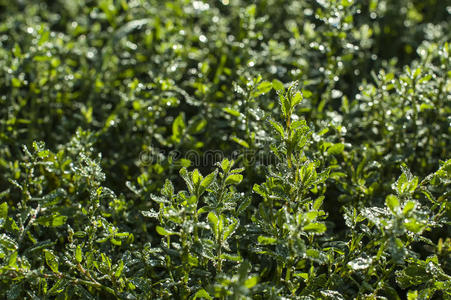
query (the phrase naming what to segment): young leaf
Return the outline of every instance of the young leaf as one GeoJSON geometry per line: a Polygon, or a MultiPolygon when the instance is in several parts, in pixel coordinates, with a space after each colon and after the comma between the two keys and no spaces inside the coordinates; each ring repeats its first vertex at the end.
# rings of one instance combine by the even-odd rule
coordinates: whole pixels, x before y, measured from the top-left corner
{"type": "Polygon", "coordinates": [[[75,253],[75,257],[77,262],[80,263],[82,262],[82,250],[80,245],[77,245],[76,251],[75,253]]]}
{"type": "Polygon", "coordinates": [[[193,184],[195,187],[199,186],[200,182],[203,178],[201,174],[199,173],[198,169],[195,169],[192,173],[192,180],[193,184]]]}
{"type": "Polygon", "coordinates": [[[239,174],[230,174],[226,179],[225,183],[226,185],[230,185],[234,184],[234,185],[238,184],[242,181],[243,177],[243,175],[239,174]]]}
{"type": "Polygon", "coordinates": [[[214,181],[216,179],[217,171],[214,171],[205,177],[202,181],[199,188],[199,196],[203,194],[205,191],[214,181]]]}
{"type": "Polygon", "coordinates": [[[301,93],[302,92],[295,92],[297,93],[293,96],[291,106],[292,108],[296,106],[297,104],[301,103],[302,99],[303,101],[303,97],[301,93]]]}
{"type": "Polygon", "coordinates": [[[161,192],[162,194],[163,195],[169,198],[171,198],[174,192],[174,187],[172,183],[169,179],[166,179],[163,187],[161,192]]]}
{"type": "Polygon", "coordinates": [[[220,164],[222,169],[224,173],[228,173],[228,172],[231,167],[231,162],[226,158],[222,160],[221,164],[220,164]]]}
{"type": "Polygon", "coordinates": [[[269,120],[270,123],[279,134],[282,139],[284,136],[284,129],[282,125],[278,122],[273,120],[269,120]]]}
{"type": "Polygon", "coordinates": [[[212,211],[208,214],[207,218],[212,229],[214,233],[216,238],[218,237],[219,233],[218,229],[219,225],[219,219],[217,215],[212,211]]]}
{"type": "Polygon", "coordinates": [[[279,99],[282,111],[283,116],[286,118],[287,118],[290,111],[290,104],[287,98],[281,93],[279,93],[279,99]]]}
{"type": "Polygon", "coordinates": [[[191,178],[189,178],[188,172],[186,168],[181,168],[179,172],[180,175],[184,180],[191,194],[192,193],[194,192],[194,186],[191,178]]]}
{"type": "Polygon", "coordinates": [[[174,232],[167,230],[164,228],[160,226],[156,226],[156,229],[157,233],[163,236],[177,235],[176,234],[178,233],[174,232]]]}

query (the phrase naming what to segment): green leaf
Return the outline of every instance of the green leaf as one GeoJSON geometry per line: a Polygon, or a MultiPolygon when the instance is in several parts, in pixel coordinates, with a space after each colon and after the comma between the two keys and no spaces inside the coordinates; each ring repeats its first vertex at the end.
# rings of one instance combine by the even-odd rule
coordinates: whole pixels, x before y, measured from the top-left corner
{"type": "Polygon", "coordinates": [[[431,275],[428,274],[423,266],[415,265],[409,265],[401,271],[396,272],[396,280],[399,286],[403,289],[405,289],[411,286],[419,285],[424,283],[431,279],[431,275]]]}
{"type": "Polygon", "coordinates": [[[421,233],[426,227],[426,225],[417,221],[415,218],[411,218],[406,222],[404,224],[405,228],[410,231],[414,233],[421,233]]]}
{"type": "Polygon", "coordinates": [[[323,196],[318,197],[314,202],[313,207],[314,210],[319,210],[321,208],[323,201],[325,197],[323,196]]]}
{"type": "Polygon", "coordinates": [[[416,204],[415,201],[411,200],[407,202],[404,206],[403,210],[403,214],[404,216],[408,215],[410,211],[412,211],[415,207],[416,204]]]}
{"type": "Polygon", "coordinates": [[[179,172],[180,175],[184,180],[187,186],[190,193],[194,193],[194,186],[192,180],[188,175],[188,172],[186,168],[181,168],[179,172]]]}
{"type": "Polygon", "coordinates": [[[205,118],[198,117],[200,118],[195,118],[194,120],[190,120],[190,124],[188,127],[188,132],[191,134],[196,134],[200,132],[205,128],[207,124],[207,120],[203,119],[205,118]]]}
{"type": "Polygon", "coordinates": [[[117,268],[114,275],[117,278],[119,278],[121,275],[124,268],[124,262],[121,260],[118,266],[117,267],[117,268]]]}
{"type": "Polygon", "coordinates": [[[238,168],[231,170],[230,169],[230,173],[241,173],[246,170],[245,169],[244,167],[242,168],[238,168]]]}
{"type": "Polygon", "coordinates": [[[172,125],[172,129],[173,133],[172,137],[176,142],[180,142],[183,134],[184,130],[186,127],[184,120],[184,116],[182,112],[174,121],[172,125]]]}
{"type": "Polygon", "coordinates": [[[190,265],[190,266],[194,266],[195,267],[199,265],[199,259],[197,257],[190,254],[188,254],[188,261],[190,265]]]}
{"type": "Polygon", "coordinates": [[[47,293],[49,295],[57,295],[63,292],[67,284],[67,280],[65,279],[59,279],[52,287],[47,293]]]}
{"type": "Polygon", "coordinates": [[[237,137],[231,137],[232,140],[238,144],[246,148],[249,148],[249,144],[245,141],[237,137]]]}
{"type": "Polygon", "coordinates": [[[169,198],[171,198],[174,192],[174,187],[172,183],[169,179],[166,179],[163,187],[161,192],[162,194],[163,195],[169,198]]]}
{"type": "Polygon", "coordinates": [[[49,250],[45,249],[44,248],[45,258],[47,264],[53,272],[58,273],[58,262],[55,255],[49,250]]]}
{"type": "Polygon", "coordinates": [[[217,173],[217,171],[214,171],[206,176],[202,181],[199,188],[199,196],[203,194],[208,187],[215,181],[217,173]]]}
{"type": "Polygon", "coordinates": [[[342,97],[342,102],[341,109],[343,113],[348,114],[350,109],[349,102],[348,98],[345,96],[342,97]]]}
{"type": "Polygon", "coordinates": [[[276,243],[277,241],[277,239],[276,238],[264,236],[260,235],[259,237],[258,235],[258,243],[264,245],[271,245],[276,243]]]}
{"type": "Polygon", "coordinates": [[[16,241],[8,236],[9,235],[4,234],[0,234],[0,244],[8,250],[16,250],[18,249],[18,245],[16,241]]]}
{"type": "Polygon", "coordinates": [[[394,73],[389,73],[385,75],[385,81],[388,82],[392,81],[394,78],[394,73]]]}
{"type": "Polygon", "coordinates": [[[336,144],[335,144],[328,148],[327,153],[331,155],[338,155],[342,153],[343,153],[344,149],[344,144],[340,143],[336,144]]]}
{"type": "Polygon", "coordinates": [[[231,174],[226,178],[225,183],[226,185],[230,185],[234,184],[235,185],[240,183],[243,179],[243,175],[239,174],[231,174]]]}
{"type": "Polygon", "coordinates": [[[0,218],[5,219],[7,218],[8,214],[8,206],[6,202],[2,202],[4,203],[0,204],[0,218]]]}
{"type": "Polygon", "coordinates": [[[239,255],[233,255],[224,253],[220,255],[221,259],[237,262],[240,262],[244,259],[239,255]]]}
{"type": "Polygon", "coordinates": [[[223,108],[223,112],[224,111],[227,113],[236,117],[238,117],[242,114],[238,111],[234,110],[230,108],[223,108]]]}
{"type": "Polygon", "coordinates": [[[295,273],[294,275],[295,277],[299,277],[306,281],[307,279],[308,281],[309,274],[307,273],[295,273]]]}
{"type": "Polygon", "coordinates": [[[219,219],[217,215],[212,211],[208,214],[207,218],[211,227],[216,238],[218,237],[219,233],[218,228],[219,230],[219,219]]]}
{"type": "Polygon", "coordinates": [[[305,164],[301,167],[300,174],[300,179],[304,187],[310,187],[310,185],[314,183],[317,178],[317,174],[314,163],[310,162],[311,163],[305,164]]]}
{"type": "Polygon", "coordinates": [[[327,229],[326,225],[322,223],[310,223],[303,227],[304,232],[305,231],[312,232],[320,234],[324,233],[327,229]]]}
{"type": "Polygon", "coordinates": [[[201,289],[197,291],[193,298],[193,300],[195,300],[199,298],[204,298],[208,300],[213,300],[213,298],[208,294],[209,293],[204,290],[206,289],[201,289]]]}
{"type": "Polygon", "coordinates": [[[258,278],[259,278],[258,276],[254,276],[249,278],[244,282],[246,283],[244,283],[247,288],[250,289],[255,286],[258,282],[258,278]]]}
{"type": "Polygon", "coordinates": [[[308,90],[304,89],[302,89],[302,94],[303,98],[310,98],[312,96],[312,92],[308,90]]]}
{"type": "Polygon", "coordinates": [[[240,215],[248,208],[252,201],[252,199],[251,197],[247,197],[239,206],[236,212],[236,216],[238,216],[240,215]]]}
{"type": "Polygon", "coordinates": [[[264,81],[258,85],[257,89],[254,93],[254,97],[256,97],[262,94],[264,94],[268,92],[272,89],[272,83],[267,81],[264,81]]]}
{"type": "Polygon", "coordinates": [[[284,129],[282,125],[278,122],[273,120],[269,120],[270,123],[279,134],[282,139],[284,136],[284,129]]]}
{"type": "Polygon", "coordinates": [[[397,214],[397,213],[399,209],[399,201],[397,197],[393,195],[388,195],[386,198],[386,204],[392,212],[392,213],[397,214]]]}
{"type": "Polygon", "coordinates": [[[21,87],[22,84],[21,83],[20,79],[14,77],[11,79],[12,85],[14,88],[18,88],[21,87]]]}
{"type": "Polygon", "coordinates": [[[201,174],[199,173],[198,169],[195,169],[192,173],[192,181],[195,187],[199,186],[200,183],[203,178],[201,174]]]}
{"type": "Polygon", "coordinates": [[[18,252],[16,251],[14,251],[10,256],[8,260],[8,266],[16,268],[17,266],[17,262],[18,252]]]}
{"type": "Polygon", "coordinates": [[[408,291],[407,298],[409,300],[417,300],[418,298],[418,291],[414,290],[415,291],[408,291]]]}
{"type": "Polygon", "coordinates": [[[290,104],[286,97],[281,93],[279,93],[279,99],[282,111],[282,113],[285,118],[287,118],[289,113],[290,113],[290,104]]]}
{"type": "Polygon", "coordinates": [[[400,195],[403,194],[406,188],[407,182],[407,177],[405,173],[402,173],[398,179],[396,185],[398,194],[400,195]]]}
{"type": "Polygon", "coordinates": [[[362,270],[369,268],[372,262],[372,259],[370,258],[364,258],[360,257],[351,261],[347,264],[351,269],[355,271],[362,270]]]}
{"type": "Polygon", "coordinates": [[[178,233],[167,230],[164,228],[160,226],[156,226],[156,232],[161,235],[163,236],[167,236],[174,235],[178,234],[178,233]]]}
{"type": "Polygon", "coordinates": [[[301,103],[302,99],[303,101],[303,97],[301,93],[301,92],[298,91],[293,97],[292,99],[291,106],[292,108],[296,106],[297,104],[301,103]]]}
{"type": "Polygon", "coordinates": [[[272,82],[272,85],[275,90],[279,92],[284,92],[284,86],[282,82],[276,79],[275,78],[272,82]]]}
{"type": "Polygon", "coordinates": [[[57,227],[61,226],[65,224],[67,220],[67,216],[59,215],[51,215],[47,216],[44,216],[40,217],[35,221],[39,224],[48,227],[57,227]]]}
{"type": "Polygon", "coordinates": [[[80,263],[82,262],[82,249],[80,245],[77,245],[77,247],[75,253],[75,257],[77,262],[80,263]]]}
{"type": "Polygon", "coordinates": [[[328,299],[341,300],[345,300],[345,299],[342,295],[342,294],[337,291],[333,290],[321,290],[321,294],[324,298],[321,299],[328,299]]]}
{"type": "Polygon", "coordinates": [[[415,71],[413,75],[414,80],[415,79],[419,77],[418,76],[421,74],[421,70],[422,71],[420,67],[418,67],[415,71]]]}
{"type": "Polygon", "coordinates": [[[230,236],[232,236],[236,229],[238,228],[239,224],[239,220],[237,219],[233,219],[232,224],[228,225],[224,231],[223,238],[223,240],[227,240],[230,236]]]}
{"type": "Polygon", "coordinates": [[[228,173],[228,172],[231,167],[231,163],[228,159],[224,158],[226,159],[223,159],[221,163],[221,167],[224,172],[224,173],[228,173]]]}

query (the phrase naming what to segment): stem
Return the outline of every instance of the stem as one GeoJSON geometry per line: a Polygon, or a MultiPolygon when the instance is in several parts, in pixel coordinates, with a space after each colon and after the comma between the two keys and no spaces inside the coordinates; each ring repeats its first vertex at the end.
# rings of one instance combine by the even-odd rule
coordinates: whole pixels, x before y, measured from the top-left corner
{"type": "Polygon", "coordinates": [[[34,213],[31,217],[28,223],[22,231],[19,237],[18,242],[20,244],[21,244],[26,232],[28,232],[29,229],[36,219],[41,209],[40,204],[37,206],[34,213]]]}
{"type": "Polygon", "coordinates": [[[291,143],[290,135],[291,131],[291,116],[292,112],[291,109],[288,113],[287,120],[286,119],[287,137],[287,141],[286,139],[287,147],[287,160],[288,166],[291,170],[292,166],[291,153],[292,151],[290,143],[291,143]]]}

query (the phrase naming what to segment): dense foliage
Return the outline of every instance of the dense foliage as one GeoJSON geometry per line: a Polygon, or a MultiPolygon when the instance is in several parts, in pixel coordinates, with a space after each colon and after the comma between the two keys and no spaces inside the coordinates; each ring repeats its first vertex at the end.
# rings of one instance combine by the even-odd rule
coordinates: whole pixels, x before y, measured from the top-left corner
{"type": "Polygon", "coordinates": [[[241,0],[138,0],[16,1],[0,0],[0,297],[7,299],[446,299],[451,299],[451,156],[451,87],[450,26],[451,2],[439,0],[263,0],[259,1],[241,0]]]}

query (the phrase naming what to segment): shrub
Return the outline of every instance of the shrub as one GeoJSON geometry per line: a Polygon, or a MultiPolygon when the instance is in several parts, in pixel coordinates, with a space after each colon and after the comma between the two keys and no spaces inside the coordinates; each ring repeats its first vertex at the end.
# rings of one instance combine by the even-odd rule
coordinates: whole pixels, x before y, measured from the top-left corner
{"type": "Polygon", "coordinates": [[[450,299],[451,242],[449,235],[451,164],[451,98],[448,5],[434,0],[372,1],[244,1],[142,1],[79,1],[0,2],[0,116],[0,296],[9,299],[92,299],[450,299]]]}

